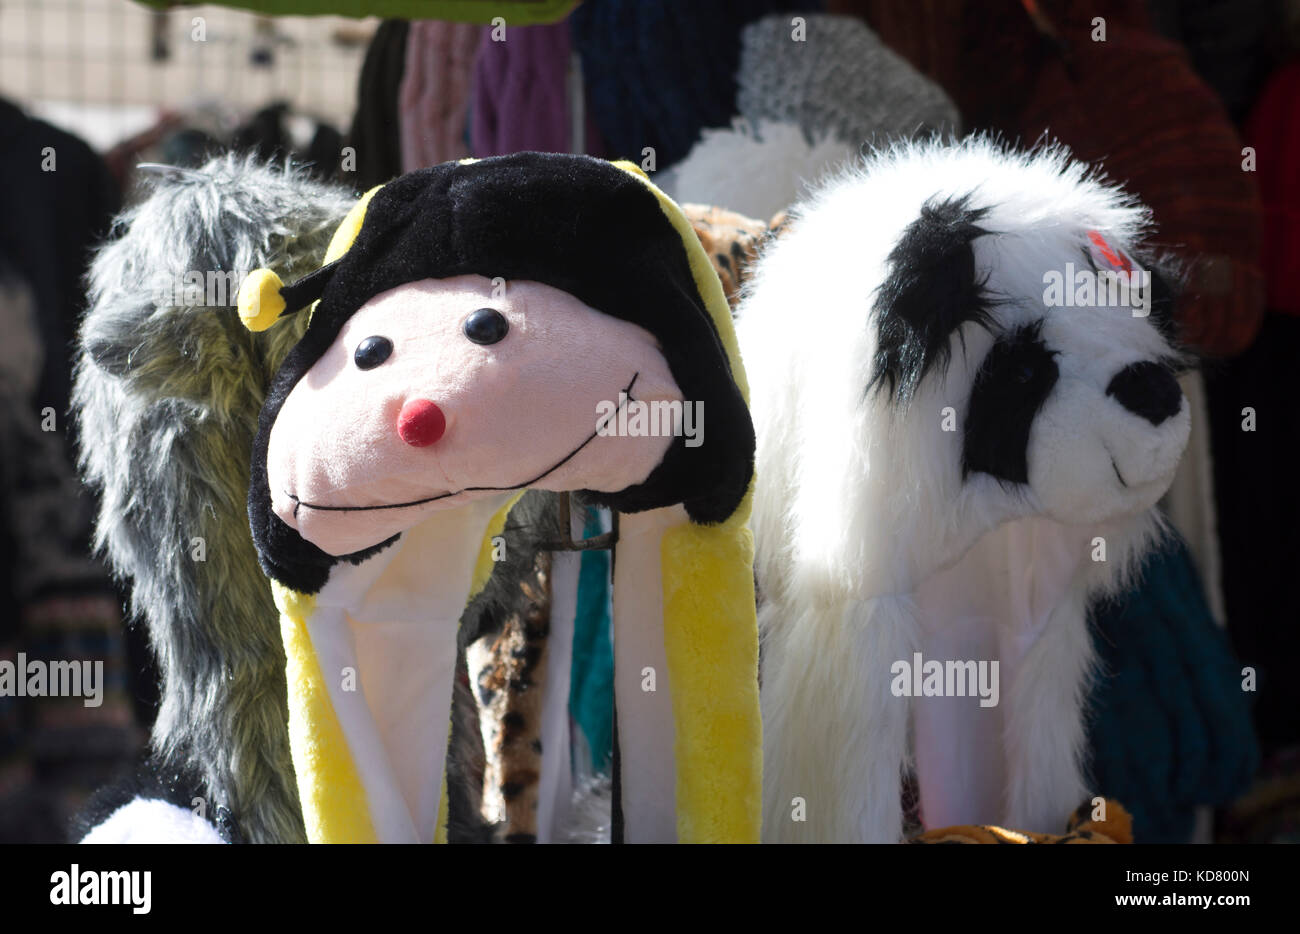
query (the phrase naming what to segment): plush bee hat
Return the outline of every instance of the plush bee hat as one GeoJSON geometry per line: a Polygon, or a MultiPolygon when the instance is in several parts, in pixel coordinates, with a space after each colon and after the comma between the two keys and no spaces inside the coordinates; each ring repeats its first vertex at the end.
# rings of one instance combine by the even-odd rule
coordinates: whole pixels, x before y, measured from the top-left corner
{"type": "Polygon", "coordinates": [[[525,153],[421,169],[366,194],[341,224],[320,269],[286,286],[266,268],[250,273],[240,290],[240,317],[255,331],[295,313],[310,314],[310,324],[272,381],[253,448],[248,516],[262,566],[273,585],[287,658],[291,745],[307,834],[312,841],[429,842],[439,837],[445,816],[441,801],[458,618],[491,571],[493,554],[510,547],[505,514],[526,488],[579,492],[623,515],[614,554],[615,695],[621,756],[619,818],[628,841],[751,841],[759,835],[761,746],[757,696],[757,649],[748,518],[754,442],[745,381],[721,284],[682,212],[633,166],[580,156],[525,153]],[[680,430],[679,411],[698,413],[693,437],[680,430]]]}

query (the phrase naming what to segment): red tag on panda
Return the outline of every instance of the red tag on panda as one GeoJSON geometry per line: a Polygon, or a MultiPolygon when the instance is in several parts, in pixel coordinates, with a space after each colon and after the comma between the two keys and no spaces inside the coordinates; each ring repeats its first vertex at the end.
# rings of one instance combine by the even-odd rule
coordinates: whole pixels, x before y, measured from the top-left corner
{"type": "Polygon", "coordinates": [[[1126,273],[1131,273],[1133,269],[1131,262],[1125,254],[1120,250],[1111,246],[1098,231],[1089,231],[1088,236],[1090,243],[1090,254],[1094,264],[1099,269],[1103,268],[1126,273]]]}

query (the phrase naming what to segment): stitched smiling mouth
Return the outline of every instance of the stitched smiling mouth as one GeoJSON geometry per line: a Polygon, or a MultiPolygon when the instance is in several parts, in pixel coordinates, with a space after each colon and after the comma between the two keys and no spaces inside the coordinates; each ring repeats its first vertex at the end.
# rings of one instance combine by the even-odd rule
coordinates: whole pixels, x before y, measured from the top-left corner
{"type": "Polygon", "coordinates": [[[458,491],[444,493],[407,502],[365,506],[335,506],[303,502],[293,493],[285,493],[294,503],[293,515],[297,519],[300,508],[304,507],[320,511],[334,511],[339,512],[368,511],[407,508],[449,498],[468,492],[502,492],[526,488],[545,478],[573,458],[600,434],[600,429],[618,414],[626,402],[634,401],[630,394],[639,374],[638,370],[621,394],[623,401],[615,412],[608,416],[587,439],[546,470],[531,479],[512,486],[498,487],[485,486],[464,488],[458,491]]]}

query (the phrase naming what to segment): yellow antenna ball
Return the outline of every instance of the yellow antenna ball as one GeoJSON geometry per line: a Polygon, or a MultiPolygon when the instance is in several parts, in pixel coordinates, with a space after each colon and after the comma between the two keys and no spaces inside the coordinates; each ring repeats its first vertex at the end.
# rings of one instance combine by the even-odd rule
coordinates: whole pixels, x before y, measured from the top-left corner
{"type": "Polygon", "coordinates": [[[258,332],[266,330],[276,321],[285,310],[286,304],[280,293],[283,284],[280,278],[270,269],[260,268],[251,272],[243,281],[240,287],[237,300],[240,319],[250,331],[258,332]]]}

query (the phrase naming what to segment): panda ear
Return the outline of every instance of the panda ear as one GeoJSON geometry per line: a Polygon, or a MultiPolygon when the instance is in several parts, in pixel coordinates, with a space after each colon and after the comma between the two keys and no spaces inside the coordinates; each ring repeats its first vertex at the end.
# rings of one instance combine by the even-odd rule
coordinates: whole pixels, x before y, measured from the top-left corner
{"type": "Polygon", "coordinates": [[[932,367],[946,368],[950,358],[950,342],[953,332],[969,320],[988,326],[990,301],[985,291],[985,280],[977,276],[972,241],[989,232],[978,225],[988,208],[971,208],[969,196],[926,201],[919,216],[905,230],[888,257],[889,272],[878,290],[873,310],[878,334],[872,373],[866,392],[885,389],[896,402],[904,404],[914,395],[922,379],[932,367]]]}

